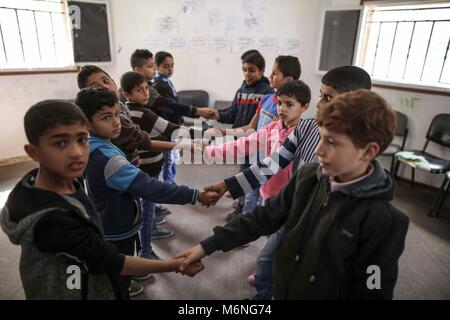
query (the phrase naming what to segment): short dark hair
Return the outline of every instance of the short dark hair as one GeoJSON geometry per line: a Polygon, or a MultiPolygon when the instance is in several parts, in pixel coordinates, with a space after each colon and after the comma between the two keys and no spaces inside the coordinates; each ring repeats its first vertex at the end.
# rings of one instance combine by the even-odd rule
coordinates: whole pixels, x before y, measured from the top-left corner
{"type": "Polygon", "coordinates": [[[342,66],[332,69],[325,74],[322,79],[322,83],[326,85],[331,87],[339,93],[355,91],[359,89],[371,90],[371,79],[369,74],[363,69],[359,67],[353,66],[342,66]]]}
{"type": "Polygon", "coordinates": [[[283,75],[285,77],[291,76],[294,80],[298,80],[300,78],[301,72],[301,65],[299,60],[297,57],[286,55],[288,56],[280,55],[275,60],[275,62],[283,75]]]}
{"type": "Polygon", "coordinates": [[[122,90],[125,92],[130,93],[137,86],[146,81],[145,77],[140,73],[132,71],[123,74],[120,81],[122,90]]]}
{"type": "Polygon", "coordinates": [[[89,77],[93,74],[98,73],[103,73],[111,79],[111,78],[107,72],[97,66],[93,65],[85,65],[87,66],[83,66],[78,74],[77,79],[78,86],[80,90],[86,87],[86,82],[89,77]]]}
{"type": "Polygon", "coordinates": [[[253,53],[260,54],[262,57],[262,55],[258,50],[254,49],[252,49],[245,51],[241,56],[241,60],[244,60],[245,57],[251,54],[255,54],[253,53]]]}
{"type": "Polygon", "coordinates": [[[137,67],[142,67],[145,63],[147,59],[153,58],[153,55],[149,50],[145,49],[136,49],[132,54],[130,60],[130,64],[132,69],[133,69],[137,67]]]}
{"type": "Polygon", "coordinates": [[[260,70],[264,70],[265,68],[265,60],[263,56],[259,53],[252,53],[244,57],[244,59],[242,59],[242,64],[247,63],[254,64],[260,70]]]}
{"type": "Polygon", "coordinates": [[[168,52],[162,51],[160,51],[155,54],[155,62],[157,66],[161,65],[167,57],[169,57],[173,59],[173,56],[168,52]]]}
{"type": "Polygon", "coordinates": [[[287,82],[279,87],[276,93],[277,97],[284,95],[295,98],[299,103],[303,106],[310,103],[311,97],[311,90],[307,84],[300,80],[295,80],[287,82]]]}
{"type": "Polygon", "coordinates": [[[382,153],[389,145],[393,139],[396,125],[396,115],[388,103],[377,93],[366,90],[357,90],[357,91],[340,94],[322,107],[319,111],[317,117],[317,122],[320,127],[324,127],[335,132],[347,135],[358,148],[364,148],[369,142],[376,142],[380,147],[379,153],[382,153]]]}
{"type": "Polygon", "coordinates": [[[37,145],[40,138],[47,129],[60,125],[70,125],[78,122],[84,125],[88,125],[88,121],[82,111],[76,105],[71,102],[62,100],[44,100],[33,105],[26,113],[24,117],[24,126],[27,139],[30,144],[37,145]]]}
{"type": "Polygon", "coordinates": [[[118,102],[117,96],[112,92],[105,88],[98,88],[88,87],[78,92],[75,103],[78,105],[88,119],[91,120],[92,116],[100,110],[105,106],[112,107],[118,102]]]}

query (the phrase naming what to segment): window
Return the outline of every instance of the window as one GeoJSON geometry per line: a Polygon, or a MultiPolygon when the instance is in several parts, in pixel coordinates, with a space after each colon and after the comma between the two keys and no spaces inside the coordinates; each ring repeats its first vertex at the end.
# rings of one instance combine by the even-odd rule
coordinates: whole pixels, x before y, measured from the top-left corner
{"type": "Polygon", "coordinates": [[[70,67],[74,66],[72,46],[70,32],[70,22],[67,12],[67,2],[62,0],[0,0],[0,70],[29,69],[48,69],[70,67]]]}
{"type": "Polygon", "coordinates": [[[449,56],[450,33],[450,2],[444,3],[424,3],[418,4],[389,5],[369,4],[364,7],[364,19],[362,25],[361,36],[358,48],[356,64],[362,67],[376,80],[435,87],[450,88],[450,62],[449,56]]]}

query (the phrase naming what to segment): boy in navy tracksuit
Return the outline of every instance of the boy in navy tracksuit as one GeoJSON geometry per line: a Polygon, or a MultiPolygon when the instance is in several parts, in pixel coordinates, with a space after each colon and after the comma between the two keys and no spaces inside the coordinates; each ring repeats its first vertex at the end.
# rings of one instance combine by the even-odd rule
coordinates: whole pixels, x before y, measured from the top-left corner
{"type": "MultiPolygon", "coordinates": [[[[242,70],[245,78],[243,83],[236,93],[231,106],[227,109],[216,111],[213,117],[220,122],[225,123],[232,124],[232,128],[238,128],[246,126],[250,123],[256,112],[259,102],[264,95],[271,94],[275,92],[267,78],[264,77],[265,65],[265,61],[263,57],[258,51],[244,56],[242,60],[242,70]]],[[[239,208],[228,216],[233,216],[244,207],[244,201],[246,207],[252,208],[255,206],[258,199],[250,196],[244,196],[239,199],[239,208]]],[[[241,171],[245,170],[249,165],[247,158],[246,163],[241,166],[241,171]]]]}
{"type": "Polygon", "coordinates": [[[259,53],[254,53],[247,56],[242,60],[243,66],[242,68],[245,80],[236,93],[231,106],[228,108],[223,110],[219,110],[215,117],[219,122],[231,124],[234,129],[249,124],[255,114],[259,101],[265,94],[273,94],[274,91],[266,77],[263,77],[265,69],[265,60],[259,53]]]}
{"type": "MultiPolygon", "coordinates": [[[[87,88],[79,92],[76,99],[76,103],[84,112],[90,123],[90,136],[89,140],[90,148],[89,163],[85,172],[89,194],[101,216],[105,232],[105,238],[117,247],[120,253],[134,255],[136,235],[142,224],[140,214],[138,198],[142,198],[163,203],[184,204],[194,204],[198,201],[207,206],[216,195],[212,193],[206,194],[184,186],[162,183],[143,172],[129,162],[122,151],[109,141],[120,134],[121,127],[119,117],[119,107],[117,96],[106,89],[87,88]]],[[[130,277],[121,277],[119,283],[122,293],[126,295],[131,282],[130,277]]]]}

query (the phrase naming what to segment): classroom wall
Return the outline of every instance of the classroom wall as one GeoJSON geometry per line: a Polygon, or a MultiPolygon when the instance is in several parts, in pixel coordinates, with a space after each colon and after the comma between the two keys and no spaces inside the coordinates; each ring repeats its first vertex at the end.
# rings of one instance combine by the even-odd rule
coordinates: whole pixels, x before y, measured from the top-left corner
{"type": "MultiPolygon", "coordinates": [[[[318,1],[300,0],[263,0],[264,23],[262,32],[247,34],[255,36],[294,38],[299,39],[300,51],[298,55],[302,64],[302,79],[310,85],[313,96],[310,109],[306,116],[312,116],[318,99],[321,75],[316,73],[317,57],[319,49],[320,27],[323,9],[327,8],[358,5],[360,0],[322,0],[318,1]]],[[[76,74],[58,74],[54,75],[10,76],[0,76],[0,97],[4,116],[0,120],[1,131],[0,140],[0,159],[23,155],[23,145],[26,141],[23,131],[22,119],[25,112],[30,105],[42,99],[53,98],[71,99],[77,93],[76,74]]],[[[170,14],[175,16],[180,9],[181,0],[163,2],[154,0],[110,0],[111,22],[111,30],[114,52],[114,64],[103,67],[118,81],[122,73],[129,70],[129,56],[134,49],[146,47],[155,53],[158,49],[147,46],[151,37],[157,34],[155,20],[162,16],[170,14]]],[[[240,59],[240,53],[198,52],[186,49],[173,52],[175,60],[175,71],[173,80],[178,90],[203,89],[209,92],[212,102],[216,100],[231,100],[235,92],[242,82],[240,59]]],[[[406,147],[419,149],[423,146],[425,134],[432,117],[439,113],[450,112],[450,97],[440,96],[374,88],[392,104],[395,109],[406,113],[411,120],[409,140],[406,147]]],[[[442,178],[419,172],[416,176],[416,180],[439,187],[442,178]]],[[[281,52],[263,52],[266,59],[266,76],[269,75],[274,59],[281,52]]],[[[450,152],[441,147],[431,146],[430,151],[449,160],[450,152]]],[[[240,35],[235,32],[229,32],[225,35],[232,37],[240,35]]],[[[213,36],[213,32],[202,30],[202,34],[213,36]]],[[[386,159],[382,161],[388,169],[390,162],[386,159]]],[[[183,35],[183,30],[178,30],[179,34],[183,35]]]]}

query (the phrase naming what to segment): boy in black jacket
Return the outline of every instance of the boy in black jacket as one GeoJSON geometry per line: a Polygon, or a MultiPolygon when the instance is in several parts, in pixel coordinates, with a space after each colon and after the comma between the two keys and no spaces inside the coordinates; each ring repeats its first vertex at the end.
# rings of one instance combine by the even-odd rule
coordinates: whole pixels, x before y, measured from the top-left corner
{"type": "Polygon", "coordinates": [[[24,120],[24,125],[28,142],[24,149],[30,157],[39,163],[39,168],[30,172],[14,187],[1,214],[1,226],[13,244],[21,244],[20,275],[26,298],[31,299],[103,299],[126,298],[120,292],[117,279],[118,275],[142,275],[154,272],[162,272],[177,271],[182,261],[178,259],[171,259],[164,261],[153,261],[126,256],[119,253],[115,246],[105,240],[103,226],[99,214],[77,180],[83,173],[87,164],[89,155],[88,132],[88,121],[79,108],[68,102],[56,100],[48,100],[36,104],[27,111],[24,120]]]}
{"type": "Polygon", "coordinates": [[[239,215],[223,227],[214,227],[214,235],[177,256],[187,258],[180,269],[220,249],[227,251],[257,239],[261,235],[271,234],[283,225],[286,231],[275,254],[273,276],[273,294],[276,299],[392,299],[398,272],[398,260],[403,250],[409,221],[407,217],[390,203],[394,195],[394,180],[375,158],[387,147],[393,138],[395,130],[395,114],[380,95],[364,90],[339,95],[320,109],[317,117],[321,139],[316,152],[320,164],[305,164],[279,195],[269,200],[264,207],[257,207],[252,215],[239,215]]]}

